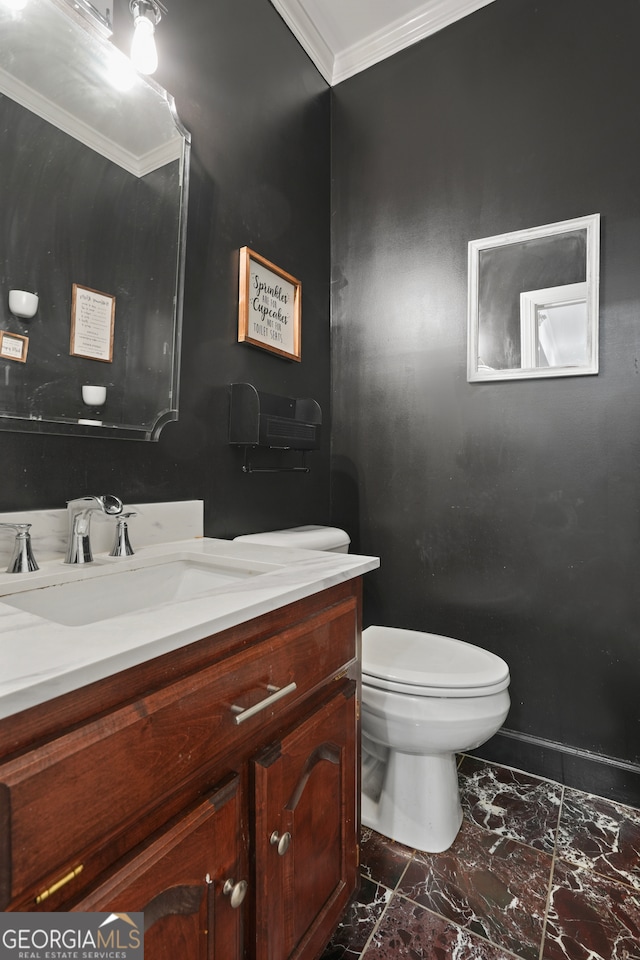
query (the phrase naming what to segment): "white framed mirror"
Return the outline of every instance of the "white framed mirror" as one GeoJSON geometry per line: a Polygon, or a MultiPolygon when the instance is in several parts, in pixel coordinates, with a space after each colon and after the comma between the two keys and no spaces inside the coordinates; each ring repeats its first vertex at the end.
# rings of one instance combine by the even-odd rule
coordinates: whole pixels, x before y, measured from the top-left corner
{"type": "Polygon", "coordinates": [[[471,241],[468,248],[468,325],[467,378],[470,382],[509,379],[587,375],[598,373],[599,271],[600,214],[594,214],[542,226],[471,241]]]}

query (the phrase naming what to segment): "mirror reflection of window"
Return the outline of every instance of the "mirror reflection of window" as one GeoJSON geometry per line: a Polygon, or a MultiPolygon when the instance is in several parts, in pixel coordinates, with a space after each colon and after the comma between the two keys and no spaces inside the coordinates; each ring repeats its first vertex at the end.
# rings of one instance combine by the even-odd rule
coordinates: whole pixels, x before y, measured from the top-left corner
{"type": "Polygon", "coordinates": [[[479,354],[488,365],[495,369],[513,369],[531,367],[536,363],[523,362],[521,354],[520,293],[525,291],[570,285],[586,281],[586,232],[582,230],[558,236],[537,238],[486,249],[480,252],[479,301],[479,354]]]}
{"type": "Polygon", "coordinates": [[[587,288],[585,282],[538,290],[526,291],[520,294],[521,368],[572,367],[584,365],[588,360],[588,315],[586,299],[587,288]]]}
{"type": "Polygon", "coordinates": [[[588,361],[588,344],[586,323],[587,317],[586,305],[584,301],[576,304],[559,304],[539,311],[539,325],[538,330],[541,358],[537,366],[584,366],[588,361]]]}
{"type": "Polygon", "coordinates": [[[469,381],[598,373],[599,238],[600,216],[595,214],[469,242],[468,346],[467,375],[469,381]]]}

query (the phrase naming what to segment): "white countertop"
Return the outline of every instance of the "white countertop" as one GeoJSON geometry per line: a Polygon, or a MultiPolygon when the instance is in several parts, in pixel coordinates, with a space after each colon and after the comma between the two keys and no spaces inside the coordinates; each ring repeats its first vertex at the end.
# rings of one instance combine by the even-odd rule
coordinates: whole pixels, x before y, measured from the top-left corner
{"type": "Polygon", "coordinates": [[[79,569],[57,560],[45,561],[38,572],[23,574],[0,574],[0,717],[6,717],[259,616],[379,567],[379,558],[285,548],[223,540],[200,538],[142,547],[132,558],[118,559],[94,553],[95,562],[79,569]],[[2,601],[2,596],[80,579],[92,579],[134,569],[150,561],[166,559],[219,559],[247,563],[266,571],[239,579],[191,599],[169,602],[80,626],[66,626],[18,609],[2,601]]]}

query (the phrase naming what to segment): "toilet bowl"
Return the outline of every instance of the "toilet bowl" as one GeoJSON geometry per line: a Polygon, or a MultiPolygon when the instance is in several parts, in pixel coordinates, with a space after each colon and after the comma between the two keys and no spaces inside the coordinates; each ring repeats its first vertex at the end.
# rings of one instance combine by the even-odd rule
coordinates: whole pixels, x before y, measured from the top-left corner
{"type": "MultiPolygon", "coordinates": [[[[489,651],[450,637],[397,628],[370,626],[363,631],[362,676],[362,824],[406,845],[427,852],[441,852],[451,846],[463,821],[457,779],[456,754],[477,748],[497,732],[506,718],[509,708],[509,669],[504,660],[489,651]]],[[[235,539],[272,545],[347,552],[349,537],[337,528],[310,526],[242,536],[235,539]]]]}
{"type": "Polygon", "coordinates": [[[483,649],[449,637],[403,629],[372,626],[363,631],[362,741],[363,759],[362,823],[403,844],[428,852],[441,852],[450,846],[463,822],[457,779],[456,754],[473,749],[492,737],[505,721],[510,706],[508,665],[500,658],[483,649]]]}

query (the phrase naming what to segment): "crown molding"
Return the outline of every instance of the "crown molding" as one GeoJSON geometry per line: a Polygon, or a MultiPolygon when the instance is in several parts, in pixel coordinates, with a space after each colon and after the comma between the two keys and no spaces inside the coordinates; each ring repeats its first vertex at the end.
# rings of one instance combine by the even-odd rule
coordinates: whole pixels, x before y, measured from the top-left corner
{"type": "Polygon", "coordinates": [[[334,85],[413,44],[435,33],[458,20],[493,2],[492,0],[432,0],[408,20],[398,20],[391,23],[384,29],[365,38],[359,43],[335,55],[332,75],[332,81],[334,85]]]}
{"type": "Polygon", "coordinates": [[[326,80],[334,85],[356,74],[462,18],[487,5],[494,0],[428,0],[417,6],[410,18],[401,18],[391,22],[383,29],[366,36],[359,43],[340,51],[332,51],[322,37],[313,20],[302,7],[299,0],[270,0],[326,80]]]}
{"type": "Polygon", "coordinates": [[[90,125],[0,67],[0,92],[85,145],[139,178],[176,159],[181,156],[181,138],[176,138],[148,151],[143,154],[136,154],[110,139],[90,125]]]}
{"type": "Polygon", "coordinates": [[[335,55],[327,44],[312,20],[300,5],[299,0],[271,0],[272,4],[300,43],[327,82],[332,83],[335,55]]]}

